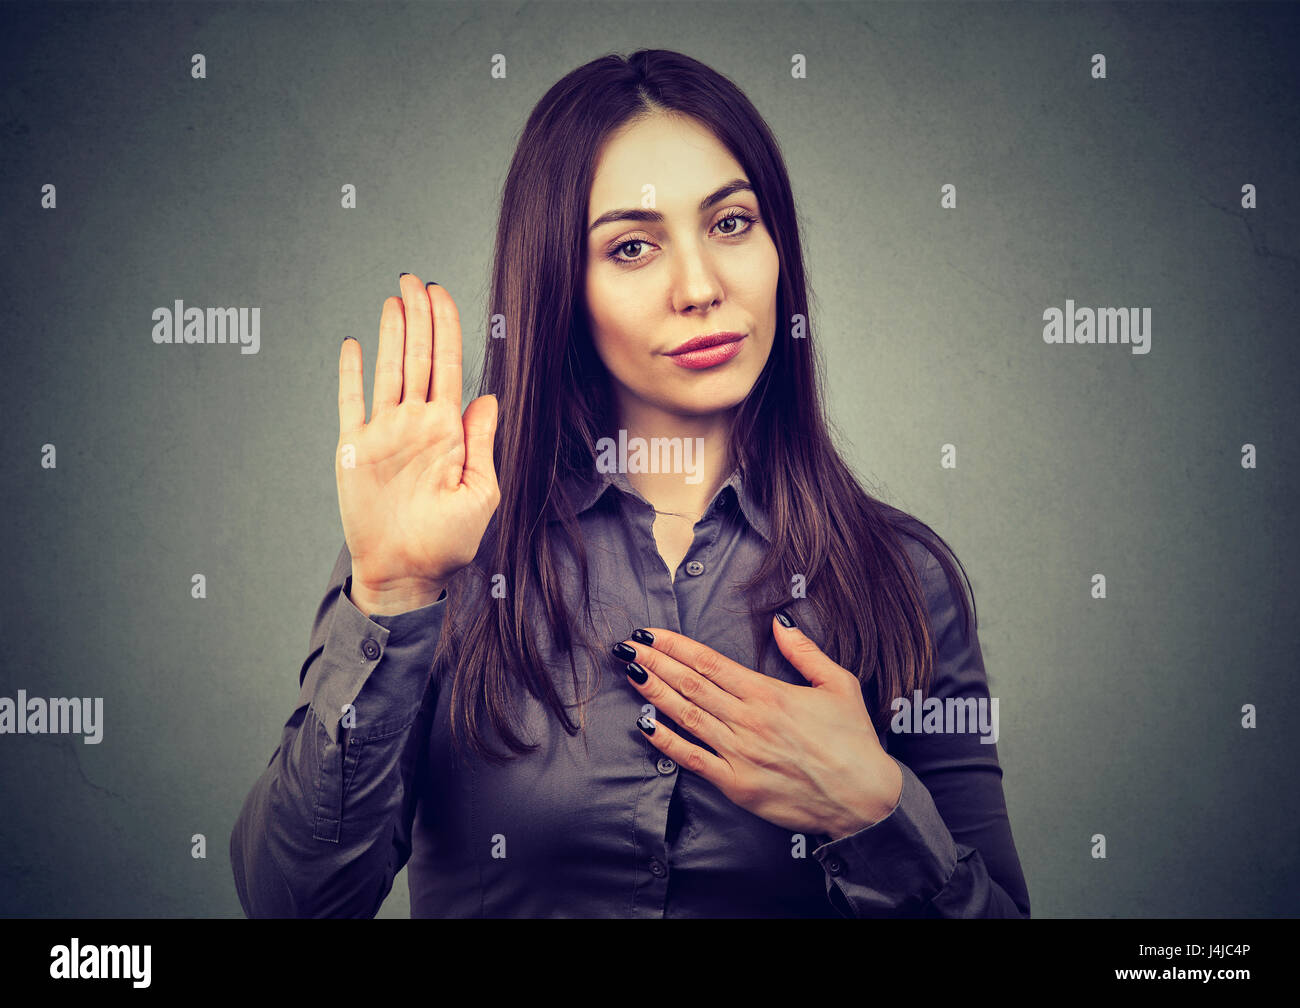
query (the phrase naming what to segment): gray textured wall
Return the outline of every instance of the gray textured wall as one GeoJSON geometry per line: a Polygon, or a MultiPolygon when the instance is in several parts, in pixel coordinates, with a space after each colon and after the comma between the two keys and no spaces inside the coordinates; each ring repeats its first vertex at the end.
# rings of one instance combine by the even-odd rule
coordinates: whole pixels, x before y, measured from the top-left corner
{"type": "MultiPolygon", "coordinates": [[[[66,735],[0,735],[0,915],[238,916],[226,844],[233,820],[291,711],[311,619],[342,537],[333,478],[339,341],[350,333],[364,344],[368,396],[380,305],[404,269],[441,282],[461,304],[468,385],[480,364],[496,197],[526,113],[556,78],[600,54],[651,46],[680,49],[733,77],[768,119],[784,149],[800,208],[833,414],[850,461],[885,498],[936,526],[972,574],[992,694],[999,697],[1006,794],[1036,916],[1273,915],[1299,913],[1295,545],[1297,279],[1299,274],[1297,11],[1288,5],[638,4],[61,5],[0,7],[0,220],[5,419],[0,428],[5,557],[3,694],[104,697],[103,742],[66,735]],[[153,344],[151,312],[174,302],[261,307],[261,351],[153,344]],[[1069,297],[1081,305],[1150,307],[1151,349],[1043,343],[1041,313],[1069,297]],[[190,79],[191,53],[207,55],[207,80],[190,79]],[[345,182],[359,186],[358,209],[338,207],[345,182]],[[507,54],[508,79],[490,79],[489,59],[507,54]],[[791,54],[806,54],[808,79],[791,79],[791,54]],[[193,572],[207,575],[208,598],[190,598],[193,572]],[[944,183],[957,186],[957,209],[939,207],[944,183]],[[57,185],[57,209],[40,207],[43,184],[57,185]],[[207,859],[191,857],[192,834],[207,835],[207,859]],[[57,469],[41,468],[43,444],[57,446],[57,469]],[[1258,208],[1241,207],[1242,185],[1257,186],[1258,208]],[[957,446],[957,468],[940,467],[943,444],[957,446]],[[1095,572],[1108,578],[1104,601],[1089,594],[1095,572]],[[1242,468],[1242,444],[1257,446],[1257,468],[1242,468]],[[1242,728],[1242,705],[1257,705],[1257,728],[1242,728]],[[1107,79],[1090,75],[1095,52],[1107,56],[1107,79]],[[1090,856],[1094,833],[1107,836],[1107,858],[1090,856]]],[[[408,914],[404,872],[382,914],[408,914]]]]}

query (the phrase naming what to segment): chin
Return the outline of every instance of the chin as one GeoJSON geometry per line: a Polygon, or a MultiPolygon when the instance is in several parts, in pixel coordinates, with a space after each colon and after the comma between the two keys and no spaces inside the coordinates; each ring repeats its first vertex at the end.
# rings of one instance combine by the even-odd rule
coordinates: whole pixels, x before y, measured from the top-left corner
{"type": "Polygon", "coordinates": [[[752,385],[742,388],[738,386],[733,390],[721,391],[702,397],[698,396],[672,404],[678,411],[687,415],[706,416],[730,409],[740,404],[747,396],[752,385]]]}

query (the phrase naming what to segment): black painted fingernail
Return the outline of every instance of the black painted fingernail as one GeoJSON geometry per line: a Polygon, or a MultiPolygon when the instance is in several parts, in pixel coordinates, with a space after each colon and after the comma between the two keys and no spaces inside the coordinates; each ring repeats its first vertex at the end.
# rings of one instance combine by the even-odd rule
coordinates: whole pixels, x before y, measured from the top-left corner
{"type": "Polygon", "coordinates": [[[647,717],[643,716],[636,721],[638,727],[647,735],[652,735],[655,730],[655,726],[647,717]]]}
{"type": "Polygon", "coordinates": [[[402,277],[403,277],[411,274],[408,272],[403,272],[399,274],[399,282],[402,277]]]}
{"type": "Polygon", "coordinates": [[[634,648],[620,641],[612,647],[612,653],[617,657],[625,661],[630,661],[636,658],[636,652],[634,648]]]}
{"type": "Polygon", "coordinates": [[[433,286],[440,285],[436,283],[438,282],[428,281],[430,282],[426,282],[426,289],[431,286],[433,286]]]}
{"type": "Polygon", "coordinates": [[[635,662],[629,662],[626,668],[627,675],[639,684],[644,684],[648,678],[648,671],[635,662]]]}
{"type": "Polygon", "coordinates": [[[781,610],[776,613],[777,620],[786,628],[797,628],[797,624],[793,620],[784,610],[781,610]]]}
{"type": "Polygon", "coordinates": [[[648,631],[644,629],[635,629],[630,636],[631,638],[639,643],[647,645],[653,645],[654,641],[653,635],[648,631]]]}

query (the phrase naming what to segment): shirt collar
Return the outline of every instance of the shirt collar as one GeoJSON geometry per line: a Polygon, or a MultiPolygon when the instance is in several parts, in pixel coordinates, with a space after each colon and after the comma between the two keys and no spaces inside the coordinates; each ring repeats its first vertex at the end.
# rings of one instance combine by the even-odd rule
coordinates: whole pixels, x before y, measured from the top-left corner
{"type": "MultiPolygon", "coordinates": [[[[637,500],[645,500],[632,485],[624,472],[607,473],[592,471],[588,473],[573,472],[561,477],[560,481],[573,505],[575,514],[579,515],[593,507],[612,486],[637,500]]],[[[729,489],[739,503],[741,511],[750,524],[766,540],[771,543],[771,529],[770,518],[753,493],[747,490],[739,465],[732,472],[719,490],[715,500],[721,497],[729,489]]],[[[550,521],[559,521],[558,517],[552,517],[550,521]]]]}

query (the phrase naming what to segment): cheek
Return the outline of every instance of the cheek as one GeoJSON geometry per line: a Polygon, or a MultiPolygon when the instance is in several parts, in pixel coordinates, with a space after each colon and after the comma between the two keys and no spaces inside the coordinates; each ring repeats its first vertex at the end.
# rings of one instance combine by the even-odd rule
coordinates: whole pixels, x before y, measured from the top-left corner
{"type": "Polygon", "coordinates": [[[587,286],[587,318],[594,348],[605,367],[613,374],[625,374],[634,368],[633,360],[636,355],[638,334],[643,334],[643,327],[636,322],[646,316],[640,308],[633,292],[602,285],[599,281],[590,281],[587,286]]]}
{"type": "Polygon", "coordinates": [[[632,353],[645,335],[645,324],[651,304],[651,297],[634,285],[612,284],[592,279],[587,286],[587,314],[593,340],[600,352],[613,356],[632,353]]]}
{"type": "Polygon", "coordinates": [[[744,297],[751,305],[764,304],[775,300],[779,271],[779,258],[775,246],[769,241],[756,243],[747,249],[747,254],[734,261],[736,268],[732,273],[732,290],[744,297]]]}
{"type": "Polygon", "coordinates": [[[775,247],[771,246],[765,261],[757,273],[764,278],[758,295],[759,317],[765,320],[765,328],[770,336],[777,323],[777,302],[779,283],[779,259],[775,247]]]}
{"type": "Polygon", "coordinates": [[[765,245],[761,264],[756,272],[763,277],[764,293],[774,301],[778,284],[780,263],[776,246],[769,241],[765,245]]]}

